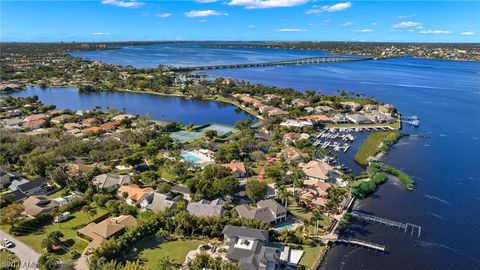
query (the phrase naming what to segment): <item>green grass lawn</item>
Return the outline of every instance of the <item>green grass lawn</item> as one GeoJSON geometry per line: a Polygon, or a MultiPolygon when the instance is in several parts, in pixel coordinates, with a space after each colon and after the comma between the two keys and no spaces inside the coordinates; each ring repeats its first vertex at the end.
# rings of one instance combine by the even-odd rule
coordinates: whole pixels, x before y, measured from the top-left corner
{"type": "MultiPolygon", "coordinates": [[[[297,202],[290,198],[289,200],[289,204],[287,207],[290,213],[306,223],[307,223],[309,222],[312,216],[312,211],[309,210],[304,208],[297,204],[297,202]]],[[[325,228],[325,229],[329,227],[331,223],[331,221],[329,217],[325,215],[323,215],[323,219],[319,222],[320,227],[325,228]]],[[[306,227],[310,233],[314,233],[314,226],[307,224],[306,225],[306,227]]]]}
{"type": "MultiPolygon", "coordinates": [[[[44,252],[40,244],[47,234],[53,231],[60,231],[65,235],[62,239],[63,245],[70,251],[75,251],[81,254],[88,244],[89,243],[75,235],[77,230],[90,222],[89,217],[82,211],[80,210],[73,213],[71,218],[67,221],[62,223],[48,225],[39,230],[27,235],[21,236],[16,236],[14,237],[40,253],[44,252]]],[[[63,249],[56,251],[62,261],[71,261],[71,254],[63,249]]],[[[94,218],[98,218],[108,212],[103,209],[97,208],[97,214],[94,218]]],[[[2,225],[0,228],[8,233],[9,225],[2,225]]]]}
{"type": "Polygon", "coordinates": [[[305,246],[304,245],[303,250],[305,252],[300,261],[299,264],[306,267],[306,269],[313,269],[314,267],[315,262],[318,260],[321,255],[325,250],[325,246],[305,246]]]}
{"type": "Polygon", "coordinates": [[[168,257],[176,263],[181,264],[185,261],[186,256],[189,251],[197,249],[199,245],[206,243],[198,240],[179,240],[161,243],[157,242],[154,236],[150,236],[138,242],[136,246],[138,254],[138,258],[143,265],[147,268],[152,269],[157,269],[160,261],[163,258],[168,257]]]}
{"type": "Polygon", "coordinates": [[[361,165],[368,166],[368,157],[374,156],[380,152],[380,146],[383,142],[388,141],[396,141],[401,135],[401,133],[397,131],[389,131],[385,132],[377,132],[371,133],[363,143],[355,155],[354,160],[361,165]]]}
{"type": "Polygon", "coordinates": [[[49,195],[48,196],[49,198],[54,199],[62,197],[63,192],[61,189],[49,195]]]}
{"type": "Polygon", "coordinates": [[[2,270],[19,269],[20,261],[18,257],[14,254],[11,253],[7,251],[0,251],[0,269],[2,270]]]}

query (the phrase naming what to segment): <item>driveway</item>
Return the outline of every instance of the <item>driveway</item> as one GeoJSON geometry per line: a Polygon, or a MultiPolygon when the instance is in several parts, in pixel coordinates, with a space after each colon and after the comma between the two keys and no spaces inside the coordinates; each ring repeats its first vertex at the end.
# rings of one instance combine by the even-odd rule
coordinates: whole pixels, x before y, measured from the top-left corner
{"type": "Polygon", "coordinates": [[[0,231],[0,240],[3,240],[5,238],[9,240],[15,244],[14,248],[7,249],[15,253],[19,258],[21,262],[20,269],[23,270],[29,270],[36,269],[36,264],[38,260],[41,255],[31,248],[17,239],[1,230],[0,231]]]}

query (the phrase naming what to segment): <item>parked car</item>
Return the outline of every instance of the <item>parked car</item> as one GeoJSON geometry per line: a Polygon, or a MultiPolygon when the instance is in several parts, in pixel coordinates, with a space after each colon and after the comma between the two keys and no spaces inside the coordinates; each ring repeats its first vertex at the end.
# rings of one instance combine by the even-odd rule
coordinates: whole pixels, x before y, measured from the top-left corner
{"type": "Polygon", "coordinates": [[[15,246],[14,243],[9,240],[5,238],[1,241],[1,245],[4,247],[9,248],[13,248],[15,246]]]}

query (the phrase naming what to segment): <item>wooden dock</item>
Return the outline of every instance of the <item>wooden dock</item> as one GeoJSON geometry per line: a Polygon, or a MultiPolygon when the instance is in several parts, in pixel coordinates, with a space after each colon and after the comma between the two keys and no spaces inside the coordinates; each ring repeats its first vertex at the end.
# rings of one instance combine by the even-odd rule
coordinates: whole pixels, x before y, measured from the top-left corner
{"type": "Polygon", "coordinates": [[[404,234],[408,233],[409,231],[412,237],[414,233],[416,230],[417,234],[417,238],[419,238],[421,234],[421,226],[416,225],[411,223],[403,223],[371,215],[366,214],[356,211],[351,211],[351,215],[357,218],[364,220],[382,224],[387,226],[396,227],[404,230],[404,234]]]}
{"type": "Polygon", "coordinates": [[[371,249],[378,251],[385,252],[385,246],[369,242],[361,240],[355,239],[338,239],[335,241],[339,243],[350,244],[355,245],[371,249]]]}

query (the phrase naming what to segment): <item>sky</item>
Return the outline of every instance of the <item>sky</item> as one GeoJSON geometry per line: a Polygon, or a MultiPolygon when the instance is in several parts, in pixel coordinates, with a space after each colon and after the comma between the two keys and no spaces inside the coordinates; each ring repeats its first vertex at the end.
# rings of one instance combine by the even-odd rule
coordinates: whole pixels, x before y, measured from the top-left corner
{"type": "Polygon", "coordinates": [[[278,0],[185,0],[181,1],[107,0],[60,1],[44,1],[0,0],[0,41],[7,41],[126,41],[145,40],[299,40],[332,41],[440,42],[480,42],[480,1],[382,1],[374,0],[366,1],[278,0]]]}

